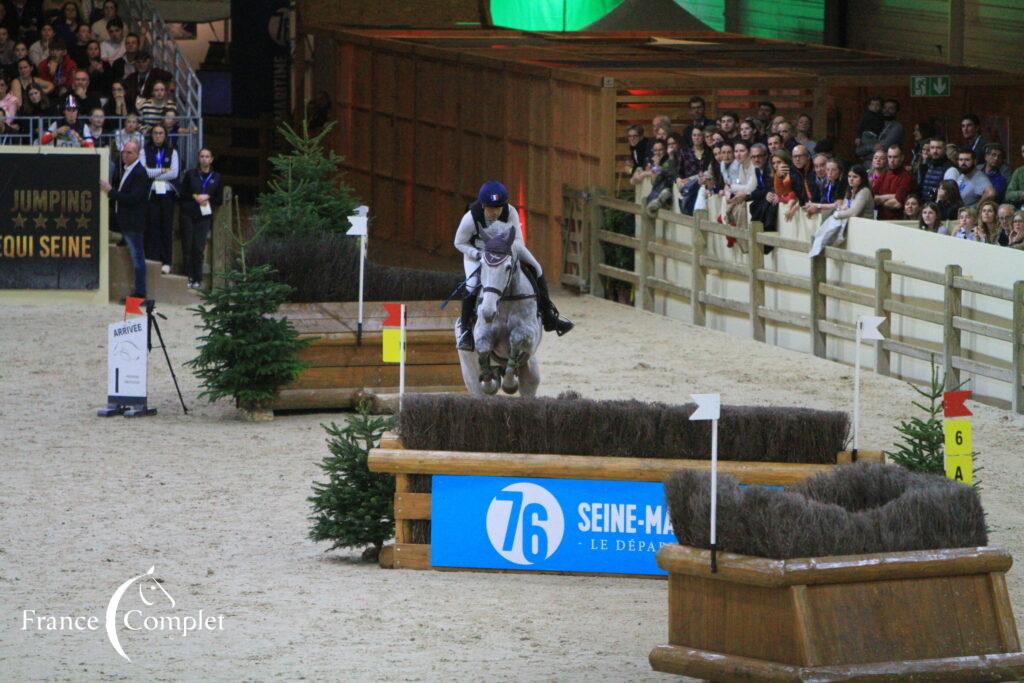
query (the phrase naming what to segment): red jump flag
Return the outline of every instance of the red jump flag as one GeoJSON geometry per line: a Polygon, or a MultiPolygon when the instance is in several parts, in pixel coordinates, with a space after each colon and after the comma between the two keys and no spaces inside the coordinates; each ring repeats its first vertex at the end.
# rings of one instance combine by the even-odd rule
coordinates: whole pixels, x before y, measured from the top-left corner
{"type": "Polygon", "coordinates": [[[126,297],[125,301],[124,318],[126,319],[128,314],[135,314],[142,315],[144,314],[140,307],[145,302],[145,298],[133,297],[126,297]]]}
{"type": "Polygon", "coordinates": [[[973,416],[973,414],[964,404],[967,399],[971,397],[973,391],[967,390],[960,390],[958,391],[951,391],[943,393],[943,403],[944,417],[948,418],[973,416]]]}

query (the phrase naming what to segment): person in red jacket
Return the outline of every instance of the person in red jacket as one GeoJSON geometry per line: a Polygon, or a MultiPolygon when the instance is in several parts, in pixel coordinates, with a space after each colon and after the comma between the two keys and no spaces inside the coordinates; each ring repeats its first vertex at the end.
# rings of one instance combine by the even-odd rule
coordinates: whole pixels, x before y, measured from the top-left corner
{"type": "Polygon", "coordinates": [[[59,95],[63,96],[74,89],[74,74],[77,68],[75,62],[68,56],[66,45],[62,39],[56,37],[50,44],[49,57],[38,65],[38,76],[54,83],[59,95]]]}
{"type": "Polygon", "coordinates": [[[890,145],[887,150],[887,170],[873,182],[871,188],[878,213],[879,220],[898,220],[903,218],[903,208],[905,200],[914,187],[913,176],[904,165],[904,157],[901,148],[896,145],[890,145]]]}

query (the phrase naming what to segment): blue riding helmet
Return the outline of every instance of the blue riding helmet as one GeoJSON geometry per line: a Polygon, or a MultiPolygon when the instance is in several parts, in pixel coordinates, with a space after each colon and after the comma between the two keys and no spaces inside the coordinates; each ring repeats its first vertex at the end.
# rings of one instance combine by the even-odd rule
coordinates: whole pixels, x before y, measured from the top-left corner
{"type": "Polygon", "coordinates": [[[508,192],[506,188],[501,182],[491,180],[484,183],[481,187],[478,194],[478,200],[481,205],[488,207],[500,207],[508,204],[508,192]]]}

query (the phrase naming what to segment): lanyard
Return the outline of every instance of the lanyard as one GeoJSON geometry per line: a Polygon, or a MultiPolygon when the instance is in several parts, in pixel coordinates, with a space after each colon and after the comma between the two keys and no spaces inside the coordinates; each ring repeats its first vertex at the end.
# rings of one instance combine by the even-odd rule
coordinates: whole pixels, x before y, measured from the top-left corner
{"type": "Polygon", "coordinates": [[[830,182],[827,186],[826,203],[827,203],[831,202],[832,186],[830,182]]]}
{"type": "Polygon", "coordinates": [[[214,174],[212,170],[206,177],[207,178],[203,179],[200,173],[199,177],[201,182],[201,188],[204,192],[211,181],[214,174]]]}
{"type": "Polygon", "coordinates": [[[162,167],[162,163],[165,156],[165,149],[161,148],[156,153],[156,163],[158,167],[162,167]]]}

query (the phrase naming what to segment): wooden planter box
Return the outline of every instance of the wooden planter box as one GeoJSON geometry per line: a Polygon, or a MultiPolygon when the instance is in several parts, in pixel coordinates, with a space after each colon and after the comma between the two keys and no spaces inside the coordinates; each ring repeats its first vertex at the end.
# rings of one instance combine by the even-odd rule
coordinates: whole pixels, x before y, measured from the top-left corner
{"type": "MultiPolygon", "coordinates": [[[[393,473],[397,479],[394,506],[396,525],[395,545],[386,547],[381,555],[381,565],[395,568],[430,569],[431,474],[641,482],[661,482],[680,469],[710,469],[710,461],[593,456],[446,451],[406,449],[397,433],[385,433],[379,447],[369,451],[368,466],[371,471],[393,473]]],[[[721,461],[717,464],[719,471],[734,476],[741,485],[789,485],[835,466],[827,464],[798,464],[767,462],[721,461]]],[[[859,450],[857,459],[883,462],[882,452],[859,450]]],[[[849,451],[837,454],[839,464],[852,461],[849,451]]]]}
{"type": "MultiPolygon", "coordinates": [[[[310,364],[296,380],[281,391],[273,409],[347,408],[352,406],[352,398],[357,392],[368,391],[378,394],[397,394],[399,383],[399,364],[382,362],[382,323],[386,314],[381,302],[364,303],[364,325],[361,345],[357,343],[358,302],[338,303],[286,304],[279,309],[279,316],[288,318],[302,336],[318,337],[315,341],[299,353],[299,359],[310,364]]],[[[408,302],[406,392],[448,392],[465,390],[455,343],[454,327],[458,314],[458,306],[440,310],[441,301],[408,302]]]]}
{"type": "Polygon", "coordinates": [[[710,552],[680,545],[663,546],[657,554],[658,564],[669,572],[669,644],[653,648],[649,661],[655,670],[717,681],[888,680],[1014,680],[1024,672],[1024,661],[1004,577],[1013,560],[1005,551],[989,547],[779,560],[719,553],[716,574],[710,572],[710,552]]]}

